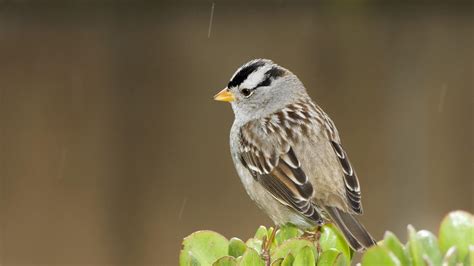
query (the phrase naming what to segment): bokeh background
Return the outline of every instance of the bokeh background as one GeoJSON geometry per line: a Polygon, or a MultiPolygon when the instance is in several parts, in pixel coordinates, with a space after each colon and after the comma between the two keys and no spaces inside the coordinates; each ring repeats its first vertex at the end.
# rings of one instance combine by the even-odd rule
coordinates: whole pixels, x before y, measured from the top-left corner
{"type": "Polygon", "coordinates": [[[335,121],[362,184],[365,214],[361,219],[378,240],[386,229],[395,232],[405,241],[406,224],[435,231],[444,214],[455,209],[473,210],[473,33],[474,27],[472,3],[461,1],[430,2],[332,1],[319,2],[267,1],[263,2],[221,1],[186,2],[0,1],[0,265],[176,265],[182,238],[198,229],[212,229],[230,237],[249,238],[260,224],[268,225],[272,223],[248,198],[234,170],[229,153],[228,136],[233,117],[230,105],[211,101],[212,95],[225,86],[235,69],[248,60],[257,57],[269,58],[290,69],[300,77],[313,97],[335,121]]]}

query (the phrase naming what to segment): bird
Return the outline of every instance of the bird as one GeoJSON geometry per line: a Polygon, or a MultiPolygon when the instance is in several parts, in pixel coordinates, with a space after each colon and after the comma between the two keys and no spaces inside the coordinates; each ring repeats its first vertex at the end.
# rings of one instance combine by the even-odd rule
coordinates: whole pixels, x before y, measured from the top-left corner
{"type": "Polygon", "coordinates": [[[356,217],[363,213],[359,180],[342,145],[338,131],[333,121],[318,105],[313,102],[299,78],[290,71],[268,59],[253,59],[238,68],[231,78],[226,87],[214,96],[215,101],[230,102],[234,115],[234,120],[230,132],[230,151],[235,168],[248,195],[271,219],[278,226],[290,223],[305,231],[315,227],[319,228],[326,223],[333,223],[338,227],[353,250],[361,252],[377,243],[356,217]]]}

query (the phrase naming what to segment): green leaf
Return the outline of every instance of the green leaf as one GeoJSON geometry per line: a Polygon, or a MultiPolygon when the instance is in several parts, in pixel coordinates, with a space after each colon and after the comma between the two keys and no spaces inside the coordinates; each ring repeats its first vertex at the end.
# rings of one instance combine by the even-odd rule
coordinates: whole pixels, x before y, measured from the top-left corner
{"type": "Polygon", "coordinates": [[[261,253],[263,241],[259,239],[253,238],[251,238],[247,240],[246,245],[248,248],[252,248],[256,250],[259,253],[261,253]]]}
{"type": "Polygon", "coordinates": [[[237,264],[238,266],[240,262],[241,261],[243,256],[240,256],[236,258],[237,264]]]}
{"type": "Polygon", "coordinates": [[[223,257],[222,257],[213,263],[212,266],[235,266],[237,265],[237,261],[234,257],[230,256],[225,256],[223,257]]]}
{"type": "Polygon", "coordinates": [[[274,229],[274,227],[269,227],[267,230],[267,239],[269,239],[274,229]]]}
{"type": "Polygon", "coordinates": [[[408,231],[409,238],[407,246],[410,256],[411,257],[413,266],[423,266],[425,265],[423,259],[422,253],[423,253],[421,245],[418,240],[416,236],[416,232],[415,228],[411,225],[408,225],[407,229],[408,231]]]}
{"type": "Polygon", "coordinates": [[[467,266],[474,266],[474,245],[470,245],[469,248],[469,250],[464,262],[464,265],[467,266]]]}
{"type": "Polygon", "coordinates": [[[424,260],[424,261],[429,260],[431,263],[431,265],[440,265],[442,260],[442,256],[436,237],[430,232],[426,230],[422,230],[416,233],[416,238],[421,248],[421,255],[424,260]]]}
{"type": "MultiPolygon", "coordinates": [[[[267,240],[270,236],[270,235],[273,230],[273,228],[271,227],[267,229],[265,226],[260,226],[257,230],[255,234],[254,238],[252,238],[248,239],[246,243],[247,247],[250,247],[254,249],[259,253],[263,252],[262,251],[262,248],[264,241],[268,241],[267,240]]],[[[272,242],[271,248],[275,247],[274,246],[272,242]]]]}
{"type": "Polygon", "coordinates": [[[292,266],[295,259],[293,255],[290,252],[284,259],[281,265],[282,266],[292,266]]]}
{"type": "Polygon", "coordinates": [[[455,246],[451,246],[453,247],[449,248],[445,255],[443,259],[443,266],[456,266],[456,262],[458,258],[458,252],[456,247],[455,246]]]}
{"type": "Polygon", "coordinates": [[[228,255],[232,256],[236,258],[243,255],[245,251],[247,248],[246,244],[241,240],[237,238],[231,238],[229,242],[228,251],[228,255]]]}
{"type": "Polygon", "coordinates": [[[346,260],[342,253],[340,253],[338,257],[337,255],[336,261],[333,264],[333,266],[343,266],[350,265],[350,262],[346,260]]]}
{"type": "Polygon", "coordinates": [[[337,250],[335,249],[329,249],[325,251],[320,255],[317,265],[320,266],[336,265],[338,258],[340,257],[344,258],[343,254],[337,250]]]}
{"type": "Polygon", "coordinates": [[[276,233],[275,239],[278,245],[280,245],[285,241],[289,239],[298,237],[298,236],[302,235],[302,232],[294,225],[290,223],[289,223],[282,226],[281,227],[276,233]]]}
{"type": "Polygon", "coordinates": [[[448,249],[453,246],[456,246],[458,253],[459,262],[463,261],[468,252],[469,245],[474,245],[474,216],[471,214],[464,211],[455,211],[448,214],[443,220],[440,227],[439,238],[440,247],[443,252],[447,252],[448,249]]]}
{"type": "Polygon", "coordinates": [[[314,252],[312,248],[308,246],[305,246],[297,253],[293,264],[296,265],[316,266],[316,262],[314,252]]]}
{"type": "Polygon", "coordinates": [[[316,254],[316,250],[314,245],[310,241],[302,239],[292,239],[286,241],[279,246],[275,249],[271,251],[271,258],[274,259],[282,258],[286,257],[289,253],[296,254],[297,254],[300,249],[304,247],[308,246],[314,249],[314,250],[316,254]]]}
{"type": "Polygon", "coordinates": [[[282,258],[280,258],[276,260],[271,263],[271,266],[282,266],[282,263],[284,259],[282,258]]]}
{"type": "MultiPolygon", "coordinates": [[[[272,227],[269,227],[267,230],[267,235],[266,239],[270,239],[271,236],[273,232],[273,230],[276,230],[272,227]]],[[[271,244],[270,245],[270,249],[272,249],[276,247],[277,246],[276,239],[276,234],[271,244]]]]}
{"type": "Polygon", "coordinates": [[[323,252],[332,248],[336,249],[340,252],[342,252],[345,257],[346,261],[350,262],[351,258],[351,253],[350,248],[341,232],[332,224],[327,224],[329,225],[324,225],[321,229],[322,232],[319,241],[320,246],[323,252]]]}
{"type": "Polygon", "coordinates": [[[262,240],[267,237],[267,231],[266,227],[261,225],[257,230],[254,237],[256,239],[262,240]]]}
{"type": "Polygon", "coordinates": [[[251,248],[247,248],[247,249],[243,255],[241,260],[239,261],[238,265],[241,266],[264,266],[265,264],[263,260],[260,257],[256,250],[255,250],[251,248]]]}
{"type": "Polygon", "coordinates": [[[385,234],[384,238],[383,243],[382,245],[388,249],[390,251],[398,258],[402,265],[409,265],[409,260],[408,255],[404,247],[399,240],[392,232],[388,231],[385,234]]]}
{"type": "Polygon", "coordinates": [[[181,266],[194,265],[210,265],[219,258],[227,255],[228,249],[228,240],[221,235],[212,231],[205,230],[201,231],[198,231],[184,238],[182,245],[183,245],[180,255],[179,261],[181,266]]]}
{"type": "Polygon", "coordinates": [[[373,247],[368,249],[363,256],[362,261],[362,266],[382,266],[380,265],[389,266],[400,266],[401,264],[397,257],[394,254],[384,247],[380,246],[375,246],[373,247]]]}
{"type": "Polygon", "coordinates": [[[197,259],[190,253],[189,254],[190,261],[189,264],[191,266],[199,266],[201,265],[197,259]]]}

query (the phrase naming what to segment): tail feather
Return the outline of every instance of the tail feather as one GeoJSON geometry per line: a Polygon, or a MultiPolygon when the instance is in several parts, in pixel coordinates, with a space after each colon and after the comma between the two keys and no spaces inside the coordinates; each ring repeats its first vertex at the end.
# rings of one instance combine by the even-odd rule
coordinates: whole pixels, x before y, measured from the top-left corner
{"type": "Polygon", "coordinates": [[[354,250],[359,252],[365,250],[371,246],[376,245],[376,242],[371,236],[360,222],[352,215],[344,212],[334,207],[326,207],[325,209],[342,232],[350,245],[354,250]]]}

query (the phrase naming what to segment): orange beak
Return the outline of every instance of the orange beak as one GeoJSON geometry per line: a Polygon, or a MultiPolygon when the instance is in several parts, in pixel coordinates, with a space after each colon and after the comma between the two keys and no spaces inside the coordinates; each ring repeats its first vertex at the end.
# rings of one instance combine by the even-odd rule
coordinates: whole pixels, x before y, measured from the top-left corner
{"type": "Polygon", "coordinates": [[[227,102],[231,102],[235,100],[235,97],[233,93],[227,88],[224,89],[219,92],[219,93],[214,96],[214,100],[219,101],[227,102]]]}

